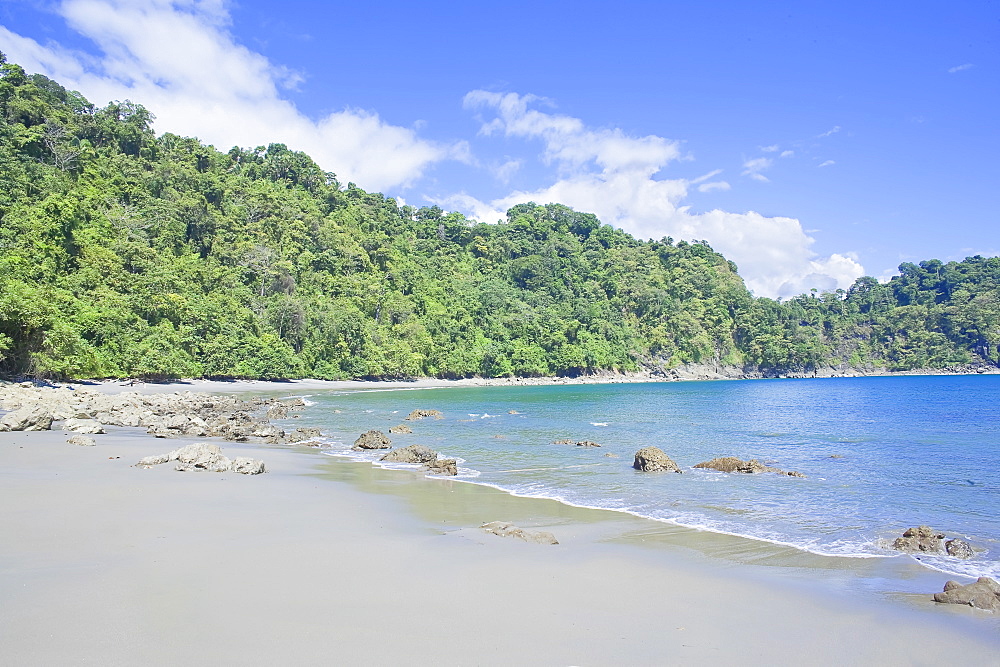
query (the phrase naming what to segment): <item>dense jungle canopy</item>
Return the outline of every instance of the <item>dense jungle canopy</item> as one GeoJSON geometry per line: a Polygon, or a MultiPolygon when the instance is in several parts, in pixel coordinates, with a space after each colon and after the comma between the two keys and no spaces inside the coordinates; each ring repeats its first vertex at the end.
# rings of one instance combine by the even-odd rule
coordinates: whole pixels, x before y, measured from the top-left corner
{"type": "Polygon", "coordinates": [[[569,375],[696,363],[731,364],[752,373],[806,372],[828,366],[899,370],[997,364],[1000,354],[1000,258],[970,257],[961,262],[904,264],[887,285],[863,276],[848,290],[803,295],[781,302],[751,295],[733,265],[704,242],[644,241],[559,204],[515,206],[500,225],[479,223],[434,207],[417,209],[339,181],[307,157],[280,144],[222,152],[193,138],[152,133],[150,111],[127,100],[96,108],[80,95],[39,74],[30,75],[0,55],[0,375],[63,378],[139,377],[372,378],[569,375]]]}

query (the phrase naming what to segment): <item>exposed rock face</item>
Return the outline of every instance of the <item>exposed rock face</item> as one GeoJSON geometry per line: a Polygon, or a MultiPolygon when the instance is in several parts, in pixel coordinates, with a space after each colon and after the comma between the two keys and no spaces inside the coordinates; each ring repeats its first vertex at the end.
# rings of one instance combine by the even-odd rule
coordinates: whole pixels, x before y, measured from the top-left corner
{"type": "Polygon", "coordinates": [[[907,529],[902,536],[893,542],[892,548],[909,553],[940,553],[944,551],[943,539],[945,535],[934,530],[928,526],[923,525],[907,529]]]}
{"type": "Polygon", "coordinates": [[[379,449],[387,449],[391,447],[391,440],[384,434],[380,431],[376,430],[370,430],[360,435],[353,445],[352,450],[379,449]]]}
{"type": "Polygon", "coordinates": [[[168,461],[179,461],[176,469],[180,471],[195,470],[203,470],[213,472],[226,472],[232,467],[232,461],[223,455],[218,445],[201,443],[187,445],[169,453],[168,461]]]}
{"type": "Polygon", "coordinates": [[[935,602],[968,605],[976,608],[995,612],[1000,610],[1000,584],[988,577],[981,577],[975,582],[964,586],[955,581],[949,581],[945,584],[943,592],[934,594],[933,598],[935,602]]]}
{"type": "Polygon", "coordinates": [[[234,472],[242,474],[253,475],[265,473],[265,466],[263,461],[247,457],[236,457],[232,464],[230,469],[234,472]]]}
{"type": "Polygon", "coordinates": [[[665,471],[678,473],[682,472],[675,462],[659,448],[654,446],[643,448],[636,452],[633,467],[639,470],[648,472],[665,471]]]}
{"type": "Polygon", "coordinates": [[[84,435],[75,435],[68,438],[66,442],[70,444],[81,446],[96,446],[96,441],[92,438],[88,437],[84,435]]]}
{"type": "Polygon", "coordinates": [[[552,533],[544,531],[527,531],[518,527],[511,523],[495,521],[484,524],[480,527],[485,531],[503,537],[508,537],[522,540],[527,542],[539,544],[556,545],[558,542],[552,533]]]}
{"type": "Polygon", "coordinates": [[[69,431],[84,434],[102,434],[106,432],[102,424],[96,420],[88,419],[75,419],[71,418],[64,421],[63,425],[63,429],[69,431]]]}
{"type": "Polygon", "coordinates": [[[427,469],[430,474],[433,474],[447,476],[454,476],[458,474],[457,462],[456,459],[438,459],[427,463],[427,469]]]}
{"type": "Polygon", "coordinates": [[[223,455],[218,445],[202,443],[193,443],[164,454],[144,457],[135,466],[145,468],[173,461],[177,462],[175,469],[179,471],[185,471],[234,472],[253,475],[266,472],[263,461],[246,457],[238,457],[233,461],[223,455]]]}
{"type": "Polygon", "coordinates": [[[589,448],[594,447],[601,447],[601,445],[595,442],[587,440],[582,441],[575,442],[575,446],[580,447],[585,447],[589,448]]]}
{"type": "Polygon", "coordinates": [[[969,543],[959,539],[953,539],[945,541],[945,549],[947,554],[953,557],[964,559],[972,558],[974,554],[972,547],[969,543]]]}
{"type": "Polygon", "coordinates": [[[422,419],[426,417],[433,417],[437,419],[442,419],[444,414],[440,411],[432,409],[430,410],[418,409],[413,411],[404,419],[408,421],[413,421],[422,419]]]}
{"type": "Polygon", "coordinates": [[[44,430],[50,428],[52,420],[94,420],[103,425],[141,427],[157,437],[220,437],[232,440],[246,440],[254,437],[279,438],[285,434],[253,414],[278,405],[285,408],[304,405],[301,399],[278,400],[257,398],[246,400],[233,397],[184,392],[144,395],[134,392],[104,394],[85,387],[37,387],[28,382],[17,385],[0,385],[0,406],[12,412],[0,419],[0,430],[44,430]]]}
{"type": "Polygon", "coordinates": [[[573,444],[574,444],[574,441],[570,439],[561,439],[557,440],[555,440],[552,444],[564,445],[573,444]]]}
{"type": "Polygon", "coordinates": [[[389,431],[390,434],[412,434],[412,429],[405,424],[401,424],[390,428],[389,431]]]}
{"type": "Polygon", "coordinates": [[[301,427],[296,429],[285,437],[285,442],[292,444],[321,437],[323,437],[320,428],[305,427],[301,427]]]}
{"type": "Polygon", "coordinates": [[[37,431],[50,430],[54,416],[45,406],[37,406],[29,405],[13,411],[4,416],[0,421],[0,431],[37,431]]]}
{"type": "Polygon", "coordinates": [[[725,457],[720,457],[694,465],[695,468],[712,469],[727,473],[755,474],[767,472],[780,474],[797,477],[806,477],[802,474],[794,471],[784,471],[778,468],[767,466],[754,459],[748,461],[744,461],[736,457],[729,456],[725,457]]]}
{"type": "Polygon", "coordinates": [[[426,463],[437,460],[437,452],[423,445],[415,444],[409,446],[394,450],[381,457],[382,461],[402,463],[426,463]]]}

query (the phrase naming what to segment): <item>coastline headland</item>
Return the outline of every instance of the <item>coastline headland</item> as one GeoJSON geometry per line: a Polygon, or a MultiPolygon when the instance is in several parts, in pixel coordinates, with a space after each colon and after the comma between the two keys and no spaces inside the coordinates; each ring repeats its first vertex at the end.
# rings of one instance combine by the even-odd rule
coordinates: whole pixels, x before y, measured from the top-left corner
{"type": "Polygon", "coordinates": [[[298,395],[319,390],[391,390],[509,383],[490,381],[336,382],[215,382],[201,380],[167,384],[105,382],[52,388],[0,384],[7,410],[28,407],[30,395],[53,407],[56,424],[99,417],[105,433],[91,433],[95,446],[68,445],[69,431],[50,430],[0,432],[0,531],[10,537],[0,544],[0,664],[100,661],[109,664],[198,662],[400,664],[835,664],[930,664],[961,657],[971,664],[991,664],[1000,649],[1000,628],[992,615],[965,607],[934,604],[928,594],[860,597],[838,590],[837,577],[790,555],[778,567],[743,542],[607,511],[577,508],[549,500],[521,498],[489,488],[325,457],[269,424],[266,415],[309,410],[298,395]],[[220,472],[176,472],[171,465],[135,466],[141,459],[196,441],[215,442],[226,455],[264,459],[268,474],[249,476],[220,472]],[[497,520],[556,535],[558,545],[534,544],[484,533],[478,526],[497,520]]]}

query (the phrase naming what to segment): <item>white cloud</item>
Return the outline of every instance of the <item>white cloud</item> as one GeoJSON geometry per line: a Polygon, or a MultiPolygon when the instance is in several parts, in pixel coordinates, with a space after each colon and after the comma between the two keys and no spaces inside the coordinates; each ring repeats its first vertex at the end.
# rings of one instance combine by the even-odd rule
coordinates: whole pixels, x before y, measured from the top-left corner
{"type": "Polygon", "coordinates": [[[698,185],[698,191],[704,193],[715,191],[727,191],[731,189],[731,187],[729,183],[725,181],[716,181],[714,182],[708,182],[698,185]]]}
{"type": "Polygon", "coordinates": [[[842,128],[838,125],[825,132],[818,135],[816,138],[824,138],[832,135],[839,132],[842,128]]]}
{"type": "Polygon", "coordinates": [[[826,160],[818,165],[818,168],[821,168],[834,165],[837,163],[833,160],[826,160]]]}
{"type": "Polygon", "coordinates": [[[793,150],[786,150],[781,152],[780,157],[783,158],[791,157],[795,154],[793,150]]]}
{"type": "Polygon", "coordinates": [[[772,166],[773,162],[771,158],[761,157],[747,160],[743,164],[744,170],[741,174],[762,182],[769,182],[769,179],[760,172],[772,166]]]}
{"type": "Polygon", "coordinates": [[[516,159],[509,159],[502,164],[494,168],[493,172],[496,178],[502,183],[507,184],[513,176],[521,167],[523,163],[522,160],[516,159]]]}
{"type": "Polygon", "coordinates": [[[760,151],[768,153],[772,152],[776,152],[781,148],[778,144],[763,147],[759,147],[760,151]]]}
{"type": "Polygon", "coordinates": [[[966,63],[961,65],[949,68],[947,72],[953,74],[955,73],[973,68],[974,64],[970,63],[966,63]]]}
{"type": "Polygon", "coordinates": [[[468,145],[443,145],[420,138],[414,129],[387,124],[374,112],[347,108],[313,121],[280,96],[280,88],[295,87],[302,77],[237,43],[229,31],[228,3],[219,0],[65,0],[57,8],[70,27],[94,42],[102,54],[96,57],[28,39],[0,27],[0,39],[9,58],[31,71],[41,72],[80,92],[97,105],[128,98],[142,103],[155,113],[157,130],[198,137],[225,150],[234,145],[246,147],[275,142],[286,143],[291,149],[307,151],[323,168],[334,171],[343,182],[354,181],[368,189],[379,190],[408,185],[421,176],[429,166],[444,159],[465,159],[468,145]]]}
{"type": "MultiPolygon", "coordinates": [[[[555,180],[548,186],[528,191],[517,191],[488,202],[465,193],[437,199],[438,204],[463,211],[487,223],[503,219],[509,206],[532,201],[539,203],[559,202],[597,215],[602,221],[622,228],[640,238],[661,238],[668,235],[680,240],[708,240],[713,247],[737,263],[749,287],[759,296],[790,297],[814,287],[825,290],[848,286],[864,272],[856,257],[847,253],[821,257],[811,248],[815,240],[806,234],[798,220],[785,217],[767,217],[755,212],[734,213],[718,210],[694,214],[685,203],[690,186],[697,184],[702,192],[728,189],[728,182],[707,182],[722,172],[717,169],[695,179],[665,179],[656,177],[663,168],[680,157],[674,143],[656,136],[632,137],[617,129],[591,130],[580,119],[546,113],[530,107],[543,98],[475,91],[465,98],[467,107],[495,112],[495,117],[482,120],[482,134],[541,139],[542,145],[541,160],[555,166],[555,180]],[[605,151],[611,138],[614,144],[613,158],[605,151]]],[[[770,165],[770,158],[758,158],[744,163],[744,168],[756,173],[770,165]]]]}

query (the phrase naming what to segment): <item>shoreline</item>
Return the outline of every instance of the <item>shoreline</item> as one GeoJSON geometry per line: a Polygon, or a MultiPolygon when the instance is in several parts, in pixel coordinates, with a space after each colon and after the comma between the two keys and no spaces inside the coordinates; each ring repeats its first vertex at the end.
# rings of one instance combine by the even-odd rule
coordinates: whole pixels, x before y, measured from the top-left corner
{"type": "MultiPolygon", "coordinates": [[[[832,585],[786,576],[790,570],[753,564],[760,554],[748,554],[745,562],[708,557],[690,529],[672,529],[652,520],[514,495],[488,487],[355,463],[296,446],[219,442],[226,454],[263,457],[270,473],[255,477],[215,473],[179,473],[164,465],[147,470],[131,467],[141,456],[169,451],[192,439],[156,439],[135,428],[114,428],[92,448],[65,444],[66,432],[0,433],[0,531],[24,538],[0,548],[0,589],[8,603],[0,613],[0,641],[18,661],[65,661],[71,657],[101,657],[117,662],[175,663],[181,659],[319,662],[334,656],[353,662],[580,664],[699,664],[723,660],[751,664],[830,664],[847,644],[858,661],[905,664],[946,659],[957,644],[966,659],[989,661],[1000,647],[1000,627],[991,615],[952,605],[935,605],[927,596],[905,595],[899,600],[849,598],[832,585]],[[483,534],[477,527],[484,520],[515,520],[522,527],[555,531],[562,544],[546,548],[483,534]],[[126,637],[108,638],[109,628],[127,628],[126,637]]],[[[225,394],[273,392],[292,395],[301,385],[230,389],[225,394]]]]}

